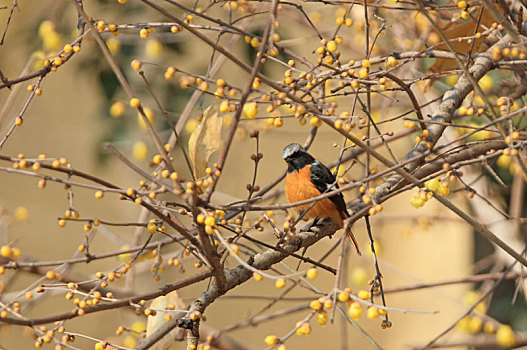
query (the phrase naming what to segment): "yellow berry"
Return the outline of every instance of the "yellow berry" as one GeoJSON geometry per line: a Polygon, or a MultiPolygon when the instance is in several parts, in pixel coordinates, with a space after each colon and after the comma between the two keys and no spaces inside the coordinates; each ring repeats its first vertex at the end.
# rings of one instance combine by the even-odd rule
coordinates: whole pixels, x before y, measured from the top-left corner
{"type": "Polygon", "coordinates": [[[12,248],[12,258],[16,259],[20,257],[21,255],[21,251],[20,249],[15,247],[16,248],[12,248]]]}
{"type": "Polygon", "coordinates": [[[357,296],[361,299],[366,300],[371,298],[371,296],[370,292],[369,292],[365,290],[360,290],[357,294],[357,296]]]}
{"type": "Polygon", "coordinates": [[[338,300],[342,302],[347,302],[349,299],[349,293],[346,291],[341,291],[338,295],[338,300]]]}
{"type": "Polygon", "coordinates": [[[163,161],[163,157],[161,155],[157,154],[152,158],[152,160],[153,164],[158,165],[163,161]]]}
{"type": "Polygon", "coordinates": [[[318,272],[315,268],[311,268],[307,271],[306,276],[307,278],[311,280],[314,280],[317,276],[318,274],[318,272]]]}
{"type": "Polygon", "coordinates": [[[225,113],[227,113],[229,111],[230,107],[228,100],[223,100],[225,101],[222,101],[219,108],[220,112],[225,113]]]}
{"type": "Polygon", "coordinates": [[[117,118],[121,117],[124,113],[125,109],[125,106],[123,102],[117,101],[110,106],[109,112],[112,117],[117,118]]]}
{"type": "Polygon", "coordinates": [[[374,319],[378,317],[379,315],[379,311],[376,307],[372,306],[369,306],[367,310],[367,318],[370,319],[374,319]]]}
{"type": "Polygon", "coordinates": [[[269,335],[265,337],[265,342],[268,346],[272,346],[276,344],[277,344],[278,340],[279,340],[277,336],[273,335],[269,335]]]}
{"type": "Polygon", "coordinates": [[[485,334],[493,334],[496,330],[496,328],[493,322],[492,321],[488,321],[484,323],[483,330],[485,334]]]}
{"type": "Polygon", "coordinates": [[[274,118],[273,123],[274,126],[277,127],[282,127],[283,125],[283,119],[280,117],[276,118],[274,118]]]}
{"type": "Polygon", "coordinates": [[[508,347],[506,348],[513,346],[517,343],[517,340],[515,335],[511,327],[507,325],[501,325],[498,329],[496,333],[496,337],[498,345],[502,347],[508,347]]]}
{"type": "Polygon", "coordinates": [[[396,66],[397,66],[398,62],[396,58],[392,56],[391,56],[387,59],[386,63],[388,67],[392,68],[396,66]]]}
{"type": "Polygon", "coordinates": [[[361,68],[359,71],[359,78],[362,79],[367,79],[369,75],[368,69],[366,68],[361,68]]]}
{"type": "Polygon", "coordinates": [[[141,141],[138,141],[133,144],[132,153],[134,158],[138,160],[144,160],[147,158],[148,154],[148,148],[145,142],[141,141]]]}
{"type": "Polygon", "coordinates": [[[154,234],[157,230],[157,225],[153,223],[150,223],[148,224],[146,229],[147,233],[152,234],[154,234]]]}
{"type": "Polygon", "coordinates": [[[210,216],[206,218],[205,219],[204,221],[205,225],[210,226],[215,226],[215,218],[210,216]]]}
{"type": "Polygon", "coordinates": [[[130,101],[130,105],[132,108],[136,108],[140,106],[140,100],[137,98],[132,98],[130,101]]]}
{"type": "Polygon", "coordinates": [[[142,66],[142,61],[138,60],[132,60],[130,64],[131,64],[131,67],[135,70],[140,70],[142,66]]]}
{"type": "MultiPolygon", "coordinates": [[[[145,116],[149,123],[152,125],[154,124],[154,112],[151,108],[147,107],[144,107],[143,110],[145,116]]],[[[137,121],[141,129],[145,130],[149,129],[141,113],[139,112],[138,111],[137,117],[137,121]]]]}
{"type": "Polygon", "coordinates": [[[348,310],[348,314],[352,319],[357,320],[361,317],[362,311],[362,309],[359,303],[355,302],[354,302],[352,303],[351,303],[348,310]]]}
{"type": "Polygon", "coordinates": [[[322,309],[322,303],[318,300],[314,300],[310,302],[310,308],[317,311],[322,309]]]}
{"type": "Polygon", "coordinates": [[[327,50],[330,52],[335,52],[337,49],[337,43],[334,41],[329,41],[326,46],[327,50]]]}
{"type": "Polygon", "coordinates": [[[16,208],[15,209],[13,213],[13,214],[17,222],[18,221],[25,221],[28,217],[28,209],[22,206],[20,206],[16,208]]]}
{"type": "Polygon", "coordinates": [[[10,257],[12,255],[12,251],[11,247],[7,245],[3,245],[0,249],[0,255],[3,257],[10,257]]]}
{"type": "Polygon", "coordinates": [[[321,122],[320,118],[316,117],[312,117],[310,120],[310,124],[311,126],[320,127],[322,124],[322,120],[321,122]]]}
{"type": "Polygon", "coordinates": [[[279,289],[283,288],[286,284],[285,279],[283,278],[278,278],[275,283],[275,287],[279,289]]]}
{"type": "Polygon", "coordinates": [[[256,102],[252,102],[250,103],[246,103],[243,107],[242,113],[245,118],[250,119],[255,119],[258,112],[258,106],[256,102]]]}

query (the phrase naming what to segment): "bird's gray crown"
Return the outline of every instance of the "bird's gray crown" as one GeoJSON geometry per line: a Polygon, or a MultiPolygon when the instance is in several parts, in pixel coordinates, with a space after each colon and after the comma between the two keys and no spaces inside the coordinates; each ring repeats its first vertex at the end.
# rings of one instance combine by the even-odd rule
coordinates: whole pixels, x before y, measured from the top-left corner
{"type": "Polygon", "coordinates": [[[286,160],[292,156],[296,153],[304,153],[305,151],[305,149],[299,144],[295,143],[291,143],[284,148],[283,153],[283,159],[286,160]]]}

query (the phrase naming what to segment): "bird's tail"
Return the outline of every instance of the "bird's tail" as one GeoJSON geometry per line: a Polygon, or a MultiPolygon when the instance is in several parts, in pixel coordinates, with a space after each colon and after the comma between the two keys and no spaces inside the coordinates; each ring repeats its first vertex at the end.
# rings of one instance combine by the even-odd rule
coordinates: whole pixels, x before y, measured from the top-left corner
{"type": "Polygon", "coordinates": [[[345,232],[350,239],[356,250],[358,255],[360,256],[362,255],[358,245],[358,243],[356,239],[351,231],[351,230],[347,225],[345,228],[345,232]]]}

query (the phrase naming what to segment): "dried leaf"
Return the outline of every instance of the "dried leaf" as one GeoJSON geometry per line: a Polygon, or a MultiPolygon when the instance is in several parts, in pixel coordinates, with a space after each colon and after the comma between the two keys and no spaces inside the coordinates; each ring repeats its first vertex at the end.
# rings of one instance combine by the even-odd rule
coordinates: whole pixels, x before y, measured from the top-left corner
{"type": "Polygon", "coordinates": [[[195,177],[199,178],[204,176],[208,161],[212,154],[221,147],[222,142],[221,138],[221,134],[223,119],[219,114],[217,105],[213,105],[206,109],[203,115],[201,122],[193,132],[189,140],[189,156],[192,163],[195,177]]]}

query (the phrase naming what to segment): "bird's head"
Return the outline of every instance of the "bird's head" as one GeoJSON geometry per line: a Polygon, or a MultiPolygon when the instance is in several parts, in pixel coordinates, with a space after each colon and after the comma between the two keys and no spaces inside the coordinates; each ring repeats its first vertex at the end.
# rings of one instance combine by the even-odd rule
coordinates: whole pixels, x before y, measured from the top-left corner
{"type": "Polygon", "coordinates": [[[305,167],[306,165],[310,164],[316,160],[300,145],[296,143],[291,143],[285,147],[282,154],[283,158],[288,164],[288,171],[291,172],[298,171],[305,167]]]}

